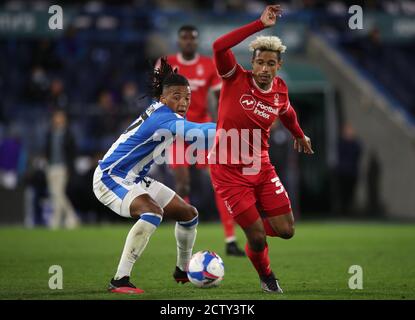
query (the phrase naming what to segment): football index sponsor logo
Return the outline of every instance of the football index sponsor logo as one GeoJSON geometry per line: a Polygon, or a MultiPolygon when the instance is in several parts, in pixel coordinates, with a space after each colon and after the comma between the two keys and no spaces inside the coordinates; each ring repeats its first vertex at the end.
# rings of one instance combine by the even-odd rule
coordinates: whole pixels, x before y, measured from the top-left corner
{"type": "Polygon", "coordinates": [[[270,117],[270,113],[277,115],[278,115],[278,110],[277,108],[273,108],[270,106],[264,104],[260,101],[259,101],[254,111],[254,113],[266,119],[269,119],[270,117]]]}
{"type": "Polygon", "coordinates": [[[248,110],[253,110],[256,104],[256,101],[253,96],[246,94],[245,94],[241,96],[240,101],[241,106],[242,104],[243,109],[248,110]]]}
{"type": "MultiPolygon", "coordinates": [[[[259,101],[257,102],[254,97],[248,94],[243,94],[240,99],[240,104],[242,105],[243,109],[249,111],[253,110],[253,113],[262,117],[266,119],[270,119],[270,113],[277,115],[278,115],[279,111],[278,108],[274,108],[259,101]]],[[[274,100],[276,105],[277,103],[278,105],[279,99],[278,94],[276,94],[274,100]]]]}

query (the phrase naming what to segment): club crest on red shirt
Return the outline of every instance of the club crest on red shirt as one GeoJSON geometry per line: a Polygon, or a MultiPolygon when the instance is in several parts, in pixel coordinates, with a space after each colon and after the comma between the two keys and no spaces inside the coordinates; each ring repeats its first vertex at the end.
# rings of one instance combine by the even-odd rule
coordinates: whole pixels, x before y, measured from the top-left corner
{"type": "Polygon", "coordinates": [[[278,94],[279,93],[275,94],[274,100],[274,104],[277,105],[279,104],[279,95],[278,94]]]}

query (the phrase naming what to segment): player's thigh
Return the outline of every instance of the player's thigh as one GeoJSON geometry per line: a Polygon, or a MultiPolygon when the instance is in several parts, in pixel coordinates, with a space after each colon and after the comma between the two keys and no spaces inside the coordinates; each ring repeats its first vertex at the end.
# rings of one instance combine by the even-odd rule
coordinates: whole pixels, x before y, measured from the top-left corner
{"type": "Polygon", "coordinates": [[[268,217],[283,215],[291,212],[291,203],[288,194],[273,167],[269,164],[263,171],[255,187],[255,193],[257,200],[257,204],[260,209],[265,212],[268,217]]]}
{"type": "Polygon", "coordinates": [[[141,184],[158,204],[163,209],[165,218],[170,218],[177,221],[189,221],[197,216],[197,209],[187,203],[178,195],[171,189],[165,185],[149,177],[145,177],[141,184]]]}
{"type": "Polygon", "coordinates": [[[93,181],[93,191],[98,200],[104,205],[109,208],[114,212],[121,216],[126,217],[131,217],[128,210],[125,212],[121,211],[123,200],[128,193],[132,187],[128,189],[123,186],[116,183],[114,179],[110,176],[104,173],[97,168],[95,171],[93,181]]]}
{"type": "Polygon", "coordinates": [[[176,221],[189,221],[197,217],[198,215],[197,209],[186,202],[182,199],[179,195],[175,194],[171,201],[164,207],[164,216],[167,218],[172,219],[176,221]]]}
{"type": "Polygon", "coordinates": [[[215,165],[210,166],[211,179],[214,190],[219,196],[228,210],[229,213],[234,217],[245,211],[255,204],[257,202],[254,189],[249,183],[244,176],[241,175],[237,168],[227,168],[223,166],[215,165]]]}
{"type": "Polygon", "coordinates": [[[145,177],[140,183],[140,185],[155,201],[163,210],[169,204],[176,194],[173,190],[162,183],[154,179],[149,177],[145,177]]]}
{"type": "Polygon", "coordinates": [[[138,218],[144,213],[149,213],[156,214],[162,216],[163,216],[163,210],[158,204],[149,194],[145,193],[134,198],[131,203],[129,207],[130,215],[133,218],[138,218]]]}
{"type": "Polygon", "coordinates": [[[150,193],[144,188],[143,188],[141,183],[136,183],[129,186],[125,186],[130,189],[124,197],[121,204],[121,215],[125,217],[139,218],[142,213],[151,213],[160,215],[164,214],[162,208],[150,193]]]}

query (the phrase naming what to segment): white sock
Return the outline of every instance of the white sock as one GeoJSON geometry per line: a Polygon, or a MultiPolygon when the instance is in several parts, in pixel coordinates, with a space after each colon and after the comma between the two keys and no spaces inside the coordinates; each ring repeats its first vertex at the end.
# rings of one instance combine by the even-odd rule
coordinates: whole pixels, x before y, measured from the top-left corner
{"type": "Polygon", "coordinates": [[[236,237],[234,236],[229,236],[231,237],[226,237],[225,242],[228,243],[235,242],[236,241],[236,237]]]}
{"type": "Polygon", "coordinates": [[[198,216],[189,221],[185,221],[177,222],[175,228],[175,234],[177,246],[177,266],[183,271],[187,271],[189,261],[192,255],[192,252],[196,237],[197,232],[198,216]]]}
{"type": "Polygon", "coordinates": [[[125,244],[118,267],[114,279],[117,280],[125,276],[130,276],[133,267],[136,261],[141,255],[145,248],[151,236],[154,232],[160,223],[162,219],[160,215],[155,214],[151,213],[145,213],[140,216],[140,218],[134,225],[129,232],[127,236],[125,244]]]}

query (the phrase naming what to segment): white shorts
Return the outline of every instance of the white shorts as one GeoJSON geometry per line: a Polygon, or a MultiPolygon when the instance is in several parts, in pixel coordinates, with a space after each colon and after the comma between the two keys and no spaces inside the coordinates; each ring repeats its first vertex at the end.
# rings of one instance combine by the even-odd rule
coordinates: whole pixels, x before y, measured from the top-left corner
{"type": "Polygon", "coordinates": [[[108,172],[102,172],[98,166],[94,172],[93,185],[93,191],[99,201],[121,216],[131,218],[130,209],[131,202],[137,197],[143,194],[148,194],[163,209],[172,200],[175,195],[174,191],[163,184],[151,178],[145,177],[140,183],[135,183],[113,175],[108,174],[108,172]]]}

